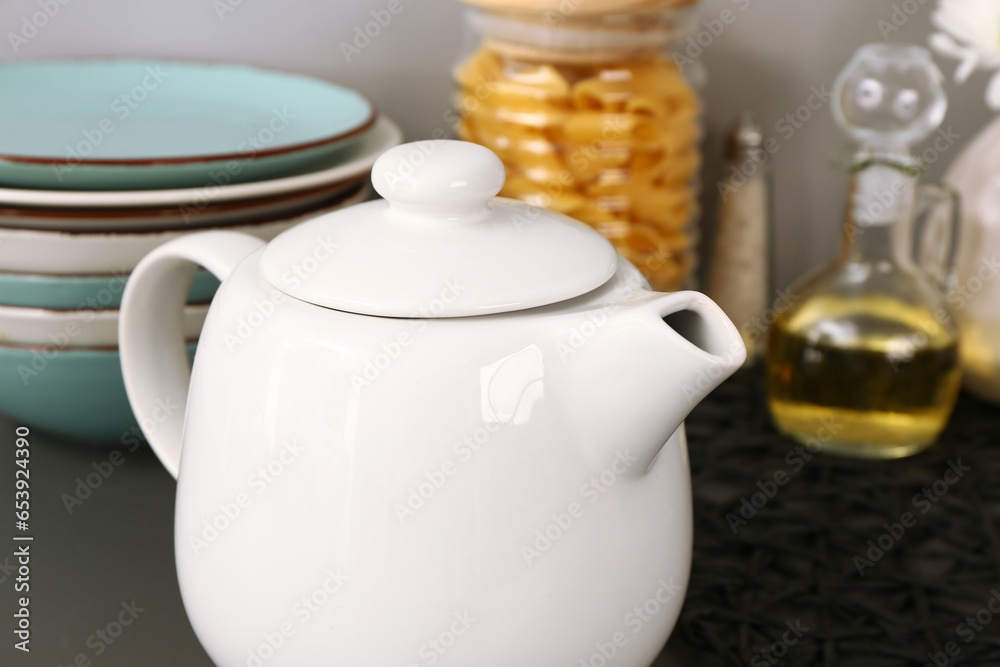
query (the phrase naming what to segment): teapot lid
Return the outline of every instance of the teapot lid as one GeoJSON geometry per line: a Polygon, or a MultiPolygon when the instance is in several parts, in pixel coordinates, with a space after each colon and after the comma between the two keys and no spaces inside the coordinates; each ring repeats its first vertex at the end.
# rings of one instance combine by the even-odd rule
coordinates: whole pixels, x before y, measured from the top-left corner
{"type": "Polygon", "coordinates": [[[373,166],[372,183],[383,199],[325,214],[289,229],[269,243],[259,261],[264,278],[289,296],[320,306],[359,314],[395,317],[461,317],[514,311],[542,306],[577,297],[606,283],[616,272],[617,255],[612,245],[589,227],[567,217],[512,200],[495,197],[504,184],[505,174],[501,160],[489,149],[462,141],[432,140],[398,146],[381,155],[373,166]]]}

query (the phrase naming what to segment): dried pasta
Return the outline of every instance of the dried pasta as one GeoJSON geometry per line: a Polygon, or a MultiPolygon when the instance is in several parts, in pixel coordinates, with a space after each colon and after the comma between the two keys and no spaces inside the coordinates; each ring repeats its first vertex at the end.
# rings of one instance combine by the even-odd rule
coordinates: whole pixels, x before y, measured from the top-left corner
{"type": "Polygon", "coordinates": [[[509,176],[501,194],[573,216],[604,234],[626,258],[633,262],[658,290],[676,290],[684,286],[694,265],[692,220],[697,214],[696,180],[700,162],[699,99],[670,58],[655,55],[636,62],[552,64],[511,57],[487,43],[455,70],[455,77],[461,88],[458,101],[463,113],[458,130],[460,138],[482,144],[494,150],[504,162],[509,176]]]}

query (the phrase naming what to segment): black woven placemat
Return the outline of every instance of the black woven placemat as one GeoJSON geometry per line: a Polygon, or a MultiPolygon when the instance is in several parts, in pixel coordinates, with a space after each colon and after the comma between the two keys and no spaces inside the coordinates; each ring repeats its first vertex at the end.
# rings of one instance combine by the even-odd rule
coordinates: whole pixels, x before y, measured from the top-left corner
{"type": "Polygon", "coordinates": [[[963,395],[940,442],[927,452],[897,461],[863,461],[810,453],[809,449],[775,432],[768,415],[759,371],[750,369],[729,380],[695,410],[687,422],[695,500],[695,541],[692,577],[679,628],[692,643],[730,665],[815,665],[843,667],[888,667],[917,665],[1000,666],[1000,408],[963,395]]]}

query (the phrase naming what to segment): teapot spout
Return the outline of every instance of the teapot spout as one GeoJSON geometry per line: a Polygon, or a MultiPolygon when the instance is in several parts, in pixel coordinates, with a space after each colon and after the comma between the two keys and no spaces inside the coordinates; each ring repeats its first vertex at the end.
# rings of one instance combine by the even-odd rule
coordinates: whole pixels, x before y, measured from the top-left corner
{"type": "Polygon", "coordinates": [[[608,315],[607,322],[592,338],[593,350],[582,348],[571,362],[575,376],[570,384],[586,440],[598,449],[626,450],[642,464],[634,469],[646,471],[662,447],[696,405],[743,364],[746,358],[746,349],[737,329],[718,306],[702,293],[690,291],[665,294],[648,292],[617,307],[608,315]]]}

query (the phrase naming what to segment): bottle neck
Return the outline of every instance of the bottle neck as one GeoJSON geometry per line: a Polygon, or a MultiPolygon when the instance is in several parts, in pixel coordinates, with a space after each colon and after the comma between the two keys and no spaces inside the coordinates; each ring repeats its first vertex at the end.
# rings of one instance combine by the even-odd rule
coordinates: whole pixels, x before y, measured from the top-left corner
{"type": "Polygon", "coordinates": [[[869,261],[887,260],[901,266],[909,266],[911,254],[910,222],[913,217],[917,186],[917,175],[893,166],[884,164],[872,164],[853,174],[850,184],[847,217],[845,224],[846,237],[842,255],[847,261],[869,261]]]}

